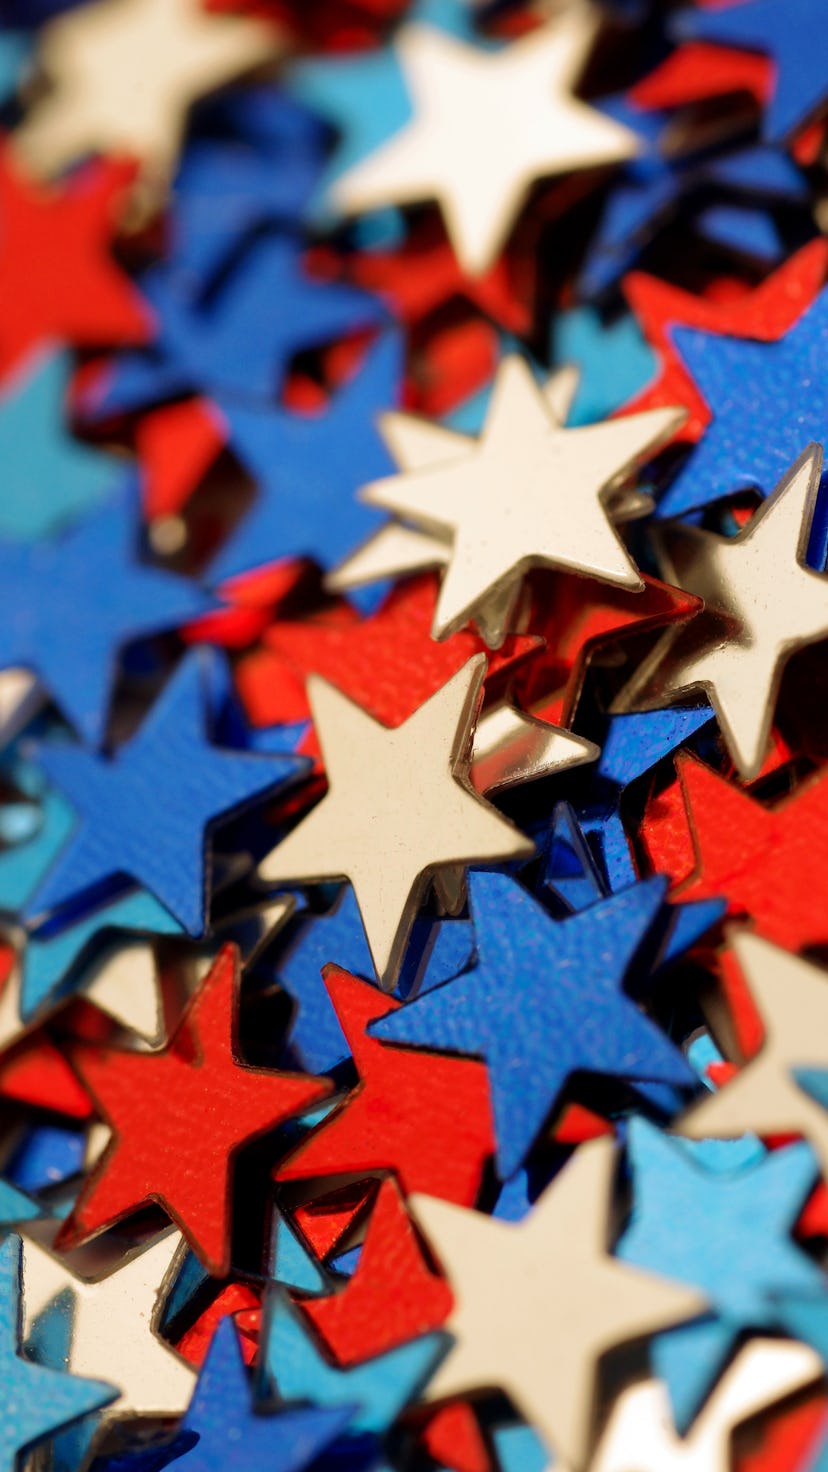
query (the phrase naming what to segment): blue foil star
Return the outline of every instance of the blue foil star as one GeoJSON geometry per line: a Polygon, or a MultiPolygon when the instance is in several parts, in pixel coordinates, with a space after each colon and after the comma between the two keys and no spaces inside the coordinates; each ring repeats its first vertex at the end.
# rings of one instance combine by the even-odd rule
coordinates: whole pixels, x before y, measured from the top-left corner
{"type": "Polygon", "coordinates": [[[204,852],[207,829],[222,816],[272,792],[307,768],[306,760],[290,756],[263,756],[218,748],[210,742],[205,727],[203,682],[206,672],[198,652],[185,658],[134,736],[109,760],[67,743],[40,746],[38,756],[43,769],[76,810],[79,824],[26,909],[30,919],[82,895],[95,896],[120,876],[127,876],[150,891],[192,935],[204,932],[209,868],[204,852]]]}
{"type": "Polygon", "coordinates": [[[267,563],[289,557],[311,557],[326,569],[338,562],[378,525],[382,516],[355,498],[359,486],[393,472],[395,467],[378,433],[377,415],[396,406],[401,374],[401,346],[396,336],[386,335],[375,345],[355,378],[339,390],[322,414],[300,415],[279,408],[251,407],[222,397],[217,400],[228,426],[231,448],[258,485],[258,498],[211,566],[211,578],[217,583],[267,563]]]}
{"type": "Polygon", "coordinates": [[[682,328],[673,333],[675,346],[714,415],[702,438],[659,503],[658,516],[673,517],[705,506],[741,489],[754,488],[767,497],[793,461],[810,441],[822,442],[828,434],[828,383],[824,370],[828,346],[828,290],[823,290],[794,326],[780,340],[763,343],[682,328]],[[767,432],[768,423],[775,425],[773,434],[767,432]]]}
{"type": "Polygon", "coordinates": [[[655,1369],[668,1385],[679,1430],[686,1431],[744,1330],[779,1327],[779,1313],[772,1294],[819,1291],[823,1280],[820,1268],[793,1242],[791,1231],[818,1176],[814,1155],[806,1144],[770,1152],[757,1164],[731,1170],[706,1168],[705,1142],[699,1145],[667,1137],[640,1117],[629,1124],[629,1155],[634,1192],[632,1218],[615,1251],[622,1260],[698,1287],[707,1295],[716,1318],[657,1336],[653,1349],[655,1369]]]}
{"type": "Polygon", "coordinates": [[[22,1453],[50,1437],[58,1430],[101,1408],[117,1398],[119,1391],[115,1386],[46,1369],[20,1356],[19,1350],[20,1328],[20,1239],[13,1234],[0,1246],[0,1375],[3,1387],[3,1412],[0,1418],[0,1472],[15,1472],[22,1453]]]}
{"type": "Polygon", "coordinates": [[[696,1077],[677,1048],[624,992],[625,975],[664,902],[667,881],[657,878],[634,886],[563,921],[556,921],[513,880],[497,873],[472,873],[469,877],[469,898],[479,961],[473,969],[373,1024],[369,1032],[385,1041],[484,1057],[490,1076],[497,1143],[497,1170],[504,1180],[520,1167],[572,1075],[582,1071],[624,1078],[692,1088],[696,1077]]]}
{"type": "Polygon", "coordinates": [[[119,652],[125,645],[161,631],[173,629],[213,608],[213,601],[193,583],[138,561],[136,545],[139,527],[137,493],[131,480],[99,510],[77,523],[62,537],[39,543],[0,541],[0,580],[7,612],[0,624],[0,668],[26,667],[40,678],[66,718],[89,744],[99,745],[104,738],[119,652]]]}

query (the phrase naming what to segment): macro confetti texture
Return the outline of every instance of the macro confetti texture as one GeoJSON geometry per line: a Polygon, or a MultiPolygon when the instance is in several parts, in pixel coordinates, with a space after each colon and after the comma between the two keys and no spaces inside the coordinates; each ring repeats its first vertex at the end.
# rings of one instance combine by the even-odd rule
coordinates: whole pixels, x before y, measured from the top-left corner
{"type": "Polygon", "coordinates": [[[827,0],[0,0],[0,1472],[629,1472],[828,1472],[828,95],[827,0]]]}

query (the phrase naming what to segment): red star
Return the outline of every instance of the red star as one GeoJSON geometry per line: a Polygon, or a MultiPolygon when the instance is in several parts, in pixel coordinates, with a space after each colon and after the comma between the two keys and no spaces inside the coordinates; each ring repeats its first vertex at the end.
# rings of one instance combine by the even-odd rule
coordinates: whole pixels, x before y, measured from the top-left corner
{"type": "MultiPolygon", "coordinates": [[[[480,638],[472,632],[461,632],[440,644],[431,638],[430,631],[437,595],[437,579],[427,575],[398,584],[376,613],[361,620],[348,608],[325,612],[322,618],[301,623],[277,622],[265,636],[265,648],[240,663],[236,672],[239,691],[250,721],[257,727],[311,718],[304,685],[311,672],[323,676],[383,724],[397,727],[451,678],[471,656],[487,649],[480,638]]],[[[512,637],[490,659],[486,693],[494,696],[505,684],[505,675],[542,646],[540,638],[512,637]]],[[[319,752],[315,738],[301,750],[319,752]]]]}
{"type": "Polygon", "coordinates": [[[465,1401],[457,1401],[445,1405],[430,1413],[427,1423],[420,1436],[420,1442],[433,1461],[440,1465],[451,1468],[456,1472],[492,1472],[493,1463],[472,1405],[465,1401]]]}
{"type": "MultiPolygon", "coordinates": [[[[197,1368],[203,1364],[218,1323],[228,1315],[260,1313],[260,1296],[246,1284],[233,1281],[223,1287],[212,1302],[176,1343],[176,1347],[181,1355],[197,1368]]],[[[256,1342],[246,1334],[240,1337],[241,1351],[246,1364],[253,1364],[256,1352],[256,1342]]]]}
{"type": "MultiPolygon", "coordinates": [[[[812,1393],[807,1400],[770,1417],[764,1417],[761,1424],[761,1440],[758,1447],[734,1457],[734,1472],[789,1472],[793,1468],[816,1467],[815,1457],[828,1429],[828,1399],[824,1393],[812,1393]]],[[[752,1439],[756,1436],[756,1428],[754,1424],[752,1439]]]]}
{"type": "Polygon", "coordinates": [[[315,1194],[311,1201],[297,1207],[293,1212],[294,1221],[318,1258],[323,1259],[333,1252],[337,1245],[363,1215],[368,1204],[375,1194],[376,1181],[360,1181],[324,1194],[315,1194]]]}
{"type": "Polygon", "coordinates": [[[644,591],[636,594],[572,576],[538,574],[533,580],[533,597],[528,632],[542,639],[546,646],[543,656],[519,673],[514,688],[521,705],[544,719],[564,725],[570,725],[581,694],[589,662],[600,649],[616,641],[622,634],[638,635],[690,616],[700,605],[698,598],[644,575],[644,591]]]}
{"type": "Polygon", "coordinates": [[[482,1062],[387,1045],[366,1035],[369,1023],[402,1005],[337,966],[323,968],[326,986],[351,1051],[360,1080],[341,1105],[316,1128],[290,1159],[273,1173],[280,1182],[319,1176],[393,1170],[404,1193],[423,1192],[470,1207],[475,1201],[486,1161],[495,1148],[487,1072],[482,1062]]]}
{"type": "Polygon", "coordinates": [[[709,332],[767,342],[783,337],[813,301],[824,282],[828,268],[828,242],[820,238],[804,246],[755,289],[736,298],[722,301],[711,296],[695,296],[647,274],[634,272],[625,277],[625,294],[646,338],[661,360],[661,371],[656,380],[623,407],[622,414],[678,404],[686,406],[689,417],[676,436],[676,441],[698,441],[712,415],[672,342],[671,329],[678,326],[701,329],[709,332]]]}
{"type": "MultiPolygon", "coordinates": [[[[694,872],[687,878],[680,872],[676,891],[683,901],[725,896],[730,915],[749,915],[762,935],[792,952],[828,940],[828,918],[819,886],[803,883],[802,875],[822,873],[828,862],[828,776],[824,771],[798,788],[793,795],[770,809],[689,755],[683,754],[676,763],[694,848],[694,872]]],[[[662,869],[665,853],[659,854],[662,869]]]]}
{"type": "Polygon", "coordinates": [[[71,1061],[93,1098],[101,1117],[111,1126],[115,1137],[82,1189],[74,1210],[59,1234],[61,1249],[75,1246],[151,1200],[160,1204],[180,1227],[195,1252],[213,1276],[225,1276],[229,1270],[233,1161],[238,1148],[329,1092],[329,1084],[320,1079],[247,1067],[237,1060],[238,953],[234,947],[225,947],[187,1008],[166,1048],[158,1053],[132,1053],[114,1048],[79,1044],[69,1049],[71,1061]]]}
{"type": "Polygon", "coordinates": [[[397,1186],[393,1179],[386,1179],[379,1189],[356,1271],[342,1291],[325,1298],[304,1302],[302,1308],[338,1362],[346,1367],[381,1354],[443,1325],[452,1305],[452,1294],[445,1280],[435,1275],[427,1266],[397,1186]]]}
{"type": "Polygon", "coordinates": [[[135,448],[142,468],[142,493],[145,513],[149,521],[181,514],[196,486],[200,483],[226,442],[226,431],[218,415],[207,400],[195,397],[152,409],[139,418],[134,431],[135,448]]]}
{"type": "Polygon", "coordinates": [[[682,45],[674,51],[652,72],[630,90],[629,97],[633,104],[647,111],[676,109],[707,99],[743,92],[751,95],[761,107],[769,101],[774,83],[773,63],[770,57],[707,43],[693,42],[682,45]]]}
{"type": "Polygon", "coordinates": [[[143,343],[151,336],[152,318],[137,290],[111,257],[109,247],[117,226],[117,209],[134,174],[134,167],[113,160],[88,166],[57,188],[39,186],[18,172],[7,149],[0,148],[0,281],[3,303],[3,318],[0,333],[0,380],[21,368],[37,349],[56,343],[87,347],[108,343],[143,343]]]}

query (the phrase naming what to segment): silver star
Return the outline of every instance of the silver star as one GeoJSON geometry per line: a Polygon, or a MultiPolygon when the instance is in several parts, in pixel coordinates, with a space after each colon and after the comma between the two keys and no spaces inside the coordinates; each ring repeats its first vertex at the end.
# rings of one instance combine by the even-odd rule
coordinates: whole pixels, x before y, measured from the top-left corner
{"type": "Polygon", "coordinates": [[[95,0],[51,21],[39,31],[38,61],[51,86],[13,135],[13,144],[28,169],[41,176],[52,176],[89,153],[125,154],[140,160],[146,177],[165,183],[173,172],[189,107],[201,96],[279,54],[279,34],[273,27],[246,17],[210,15],[198,0],[95,0]]]}
{"type": "Polygon", "coordinates": [[[534,180],[623,161],[641,151],[635,133],[573,96],[597,30],[597,13],[591,6],[577,5],[525,37],[497,51],[471,45],[423,24],[405,26],[395,49],[414,108],[414,117],[400,132],[340,177],[332,189],[333,203],[347,214],[428,199],[438,199],[460,265],[470,274],[486,272],[504,244],[534,180]]]}
{"type": "Polygon", "coordinates": [[[813,444],[806,450],[736,538],[727,538],[689,526],[668,530],[658,539],[666,579],[704,599],[704,608],[685,624],[663,634],[620,698],[617,709],[672,704],[678,698],[698,689],[705,692],[715,709],[725,741],[741,777],[748,782],[759,774],[764,760],[784,666],[791,654],[808,643],[828,637],[828,578],[806,567],[805,556],[822,466],[822,447],[813,444]]]}
{"type": "Polygon", "coordinates": [[[537,719],[506,702],[490,709],[479,720],[475,734],[471,772],[472,785],[478,793],[488,795],[596,760],[600,754],[599,748],[591,741],[537,719]]]}
{"type": "Polygon", "coordinates": [[[616,1401],[590,1467],[590,1472],[731,1472],[731,1434],[743,1422],[819,1380],[823,1373],[822,1361],[815,1351],[803,1344],[759,1339],[750,1341],[726,1369],[687,1436],[679,1436],[675,1428],[666,1384],[654,1379],[631,1386],[616,1401]]]}
{"type": "Polygon", "coordinates": [[[76,1274],[66,1259],[50,1251],[31,1225],[23,1233],[23,1297],[25,1338],[37,1344],[38,1319],[53,1307],[68,1321],[68,1348],[65,1358],[66,1368],[79,1375],[107,1379],[119,1387],[122,1395],[101,1413],[106,1421],[134,1416],[179,1416],[189,1402],[197,1374],[156,1332],[166,1291],[180,1265],[183,1238],[177,1231],[168,1232],[148,1247],[121,1259],[113,1272],[92,1279],[76,1274]]]}
{"type": "Polygon", "coordinates": [[[765,1134],[794,1133],[806,1137],[819,1157],[823,1174],[828,1174],[828,1112],[795,1083],[793,1071],[802,1067],[828,1068],[828,975],[820,968],[749,931],[732,928],[727,936],[750,990],[764,1027],[764,1039],[760,1052],[745,1065],[728,1084],[690,1109],[677,1124],[678,1133],[693,1139],[739,1136],[747,1132],[765,1134]]]}
{"type": "Polygon", "coordinates": [[[327,796],[262,862],[259,875],[269,882],[316,882],[348,877],[353,885],[378,977],[384,986],[393,986],[415,915],[436,872],[470,862],[495,862],[530,855],[534,846],[494,809],[475,795],[469,779],[469,749],[486,663],[482,654],[468,661],[459,672],[404,723],[392,729],[380,724],[325,680],[311,676],[306,685],[329,784],[327,796]]]}
{"type": "Polygon", "coordinates": [[[499,368],[482,436],[462,458],[381,480],[364,488],[360,497],[451,541],[451,555],[442,583],[432,631],[435,638],[448,637],[481,611],[493,597],[508,597],[532,567],[543,566],[578,573],[638,591],[644,586],[608,516],[607,499],[635,466],[675,431],[685,415],[682,409],[655,410],[577,429],[561,429],[523,359],[510,355],[499,368]]]}
{"type": "Polygon", "coordinates": [[[501,1387],[539,1431],[555,1455],[581,1468],[586,1461],[593,1432],[593,1407],[598,1361],[609,1349],[702,1313],[707,1301],[693,1289],[617,1262],[607,1252],[608,1219],[616,1161],[614,1142],[602,1139],[583,1144],[521,1224],[504,1223],[437,1199],[414,1194],[411,1208],[447,1274],[455,1302],[447,1326],[455,1343],[428,1384],[428,1399],[464,1394],[476,1388],[501,1387]]]}

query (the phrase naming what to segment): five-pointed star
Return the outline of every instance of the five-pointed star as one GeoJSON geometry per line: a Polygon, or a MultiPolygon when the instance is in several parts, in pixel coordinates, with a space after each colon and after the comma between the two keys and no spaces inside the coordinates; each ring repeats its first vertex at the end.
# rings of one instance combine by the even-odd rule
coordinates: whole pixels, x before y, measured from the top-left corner
{"type": "Polygon", "coordinates": [[[760,1050],[727,1085],[692,1108],[679,1122],[680,1132],[690,1138],[729,1137],[752,1131],[763,1134],[796,1133],[807,1137],[819,1157],[823,1173],[828,1172],[828,1112],[795,1081],[794,1072],[828,1065],[828,978],[823,970],[746,930],[733,930],[728,937],[750,990],[764,1028],[764,1041],[760,1050]]]}
{"type": "Polygon", "coordinates": [[[326,1080],[245,1066],[237,1057],[238,953],[230,946],[224,948],[184,1013],[167,1047],[153,1054],[79,1043],[70,1050],[72,1062],[114,1134],[110,1145],[84,1185],[57,1241],[60,1247],[72,1247],[150,1201],[157,1201],[180,1226],[197,1255],[216,1277],[229,1271],[233,1167],[238,1148],[324,1096],[329,1087],[326,1080]],[[209,1119],[209,1130],[193,1132],[193,1120],[209,1119]]]}
{"type": "Polygon", "coordinates": [[[572,96],[597,30],[593,9],[577,5],[524,38],[495,53],[465,43],[428,26],[412,24],[403,31],[396,50],[416,114],[404,129],[341,176],[331,190],[334,203],[347,213],[433,198],[438,200],[460,265],[472,276],[489,270],[506,240],[531,184],[537,179],[624,161],[639,152],[639,140],[631,130],[572,96]]]}
{"type": "Polygon", "coordinates": [[[473,791],[469,777],[469,743],[485,669],[485,656],[477,655],[400,726],[390,729],[380,724],[324,680],[312,677],[306,685],[329,782],[327,797],[262,862],[259,873],[266,882],[315,882],[348,877],[354,888],[378,977],[385,987],[393,986],[416,913],[430,882],[439,871],[470,862],[486,863],[529,856],[533,845],[473,791]]]}
{"type": "Polygon", "coordinates": [[[34,1226],[23,1234],[23,1301],[25,1340],[38,1342],[38,1323],[56,1300],[69,1303],[70,1341],[63,1357],[73,1374],[106,1379],[116,1384],[121,1395],[105,1413],[105,1419],[138,1416],[178,1416],[187,1405],[195,1380],[195,1372],[157,1333],[166,1291],[183,1259],[181,1235],[169,1231],[147,1248],[126,1257],[114,1271],[91,1279],[77,1274],[36,1236],[34,1226]]]}
{"type": "Polygon", "coordinates": [[[658,410],[576,429],[562,429],[523,359],[513,354],[504,360],[496,380],[482,436],[462,459],[372,483],[362,490],[362,500],[387,509],[429,531],[451,535],[454,544],[443,580],[432,632],[441,639],[460,628],[493,598],[508,593],[531,567],[542,566],[571,571],[634,590],[645,586],[609,518],[605,498],[633,467],[671,435],[683,418],[683,410],[658,410]]]}
{"type": "Polygon", "coordinates": [[[199,97],[275,56],[279,36],[274,29],[250,18],[210,15],[198,0],[96,0],[51,21],[40,33],[38,57],[51,88],[34,107],[14,135],[14,144],[25,165],[38,175],[53,175],[91,152],[139,158],[149,178],[164,182],[173,170],[189,107],[199,97]]]}
{"type": "Polygon", "coordinates": [[[687,526],[663,536],[667,577],[704,600],[704,609],[682,627],[665,633],[622,695],[622,709],[636,702],[668,706],[690,691],[703,690],[713,705],[732,758],[744,781],[755,779],[763,765],[784,665],[795,649],[828,636],[828,578],[808,568],[805,559],[822,466],[822,448],[813,444],[798,460],[737,537],[728,538],[687,526]]]}
{"type": "Polygon", "coordinates": [[[478,1388],[502,1388],[559,1457],[583,1467],[589,1448],[598,1359],[611,1348],[702,1313],[707,1300],[694,1290],[615,1262],[607,1251],[608,1215],[616,1157],[614,1142],[605,1138],[584,1144],[520,1225],[498,1221],[429,1197],[414,1195],[411,1209],[448,1276],[456,1303],[446,1325],[456,1341],[427,1386],[429,1399],[450,1396],[478,1388]]]}

